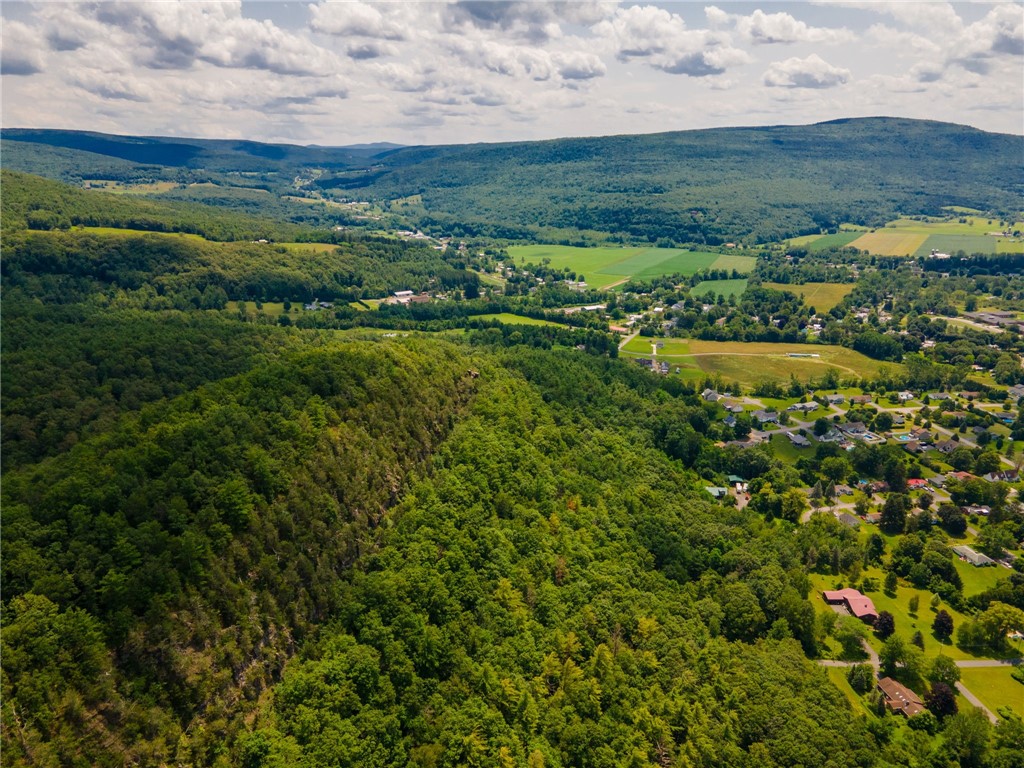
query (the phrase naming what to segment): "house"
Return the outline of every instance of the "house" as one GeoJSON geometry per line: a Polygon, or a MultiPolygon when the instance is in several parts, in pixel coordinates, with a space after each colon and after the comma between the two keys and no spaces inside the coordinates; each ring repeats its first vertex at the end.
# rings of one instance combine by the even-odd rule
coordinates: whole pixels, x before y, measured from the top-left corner
{"type": "Polygon", "coordinates": [[[982,505],[969,505],[967,506],[961,507],[961,511],[966,515],[978,515],[987,517],[991,511],[990,507],[982,505]]]}
{"type": "Polygon", "coordinates": [[[951,398],[951,394],[944,392],[938,392],[934,393],[929,393],[927,397],[931,400],[947,400],[951,398]]]}
{"type": "Polygon", "coordinates": [[[928,486],[928,482],[926,480],[919,478],[911,478],[907,480],[907,485],[908,489],[913,490],[918,490],[926,488],[928,486]]]}
{"type": "Polygon", "coordinates": [[[815,411],[819,408],[819,404],[813,400],[805,403],[797,403],[788,407],[787,410],[796,412],[809,413],[815,411]]]}
{"type": "Polygon", "coordinates": [[[1015,470],[1001,470],[984,475],[984,479],[990,482],[1001,482],[1014,483],[1019,481],[1019,473],[1015,470]]]}
{"type": "Polygon", "coordinates": [[[947,455],[953,451],[959,444],[958,442],[951,440],[943,440],[935,445],[936,449],[940,452],[947,455]]]}
{"type": "Polygon", "coordinates": [[[1015,401],[1019,400],[1020,398],[1024,397],[1024,385],[1017,384],[1019,385],[1014,385],[1008,388],[1008,393],[1011,398],[1015,401]]]}
{"type": "Polygon", "coordinates": [[[712,389],[709,388],[704,390],[701,394],[702,399],[708,402],[716,402],[721,399],[723,399],[723,395],[712,389]]]}
{"type": "Polygon", "coordinates": [[[839,431],[851,437],[857,437],[866,434],[866,425],[862,422],[851,422],[849,423],[836,425],[839,431]]]}
{"type": "Polygon", "coordinates": [[[908,453],[914,455],[923,453],[927,450],[918,440],[910,440],[902,444],[903,449],[908,453]]]}
{"type": "Polygon", "coordinates": [[[932,434],[927,430],[918,428],[911,430],[910,435],[911,438],[922,443],[930,443],[932,440],[932,434]]]}
{"type": "Polygon", "coordinates": [[[801,448],[810,447],[811,443],[807,438],[797,433],[787,432],[787,436],[792,444],[796,447],[801,448]]]}
{"type": "Polygon", "coordinates": [[[914,394],[909,391],[902,391],[898,393],[898,398],[899,402],[906,402],[914,399],[914,394]]]}
{"type": "Polygon", "coordinates": [[[735,415],[729,414],[723,419],[723,423],[730,428],[735,426],[737,422],[735,415]]]}
{"type": "Polygon", "coordinates": [[[704,489],[711,494],[715,499],[720,499],[726,497],[728,494],[728,488],[720,487],[711,487],[709,486],[704,489]]]}
{"type": "Polygon", "coordinates": [[[730,412],[735,414],[742,413],[744,409],[741,405],[737,404],[730,404],[725,406],[726,410],[730,412]]]}
{"type": "Polygon", "coordinates": [[[845,512],[835,515],[841,523],[849,527],[854,529],[858,528],[860,524],[860,520],[855,516],[845,512]]]}
{"type": "Polygon", "coordinates": [[[779,416],[777,412],[774,412],[762,410],[758,410],[753,413],[754,418],[761,424],[772,423],[778,424],[778,420],[779,416]]]}
{"type": "Polygon", "coordinates": [[[952,548],[955,553],[964,560],[977,567],[982,567],[995,564],[994,560],[966,545],[959,545],[952,548]]]}
{"type": "Polygon", "coordinates": [[[873,400],[872,395],[864,395],[859,395],[851,397],[850,400],[851,404],[858,405],[870,404],[873,400]]]}
{"type": "Polygon", "coordinates": [[[838,394],[832,394],[826,395],[826,400],[829,405],[835,405],[842,404],[845,400],[845,396],[837,393],[838,394]]]}
{"type": "Polygon", "coordinates": [[[958,396],[965,399],[971,400],[975,399],[979,397],[981,393],[977,391],[961,391],[958,396]]]}
{"type": "Polygon", "coordinates": [[[913,717],[925,711],[924,703],[913,691],[891,678],[887,677],[878,680],[877,687],[884,699],[886,708],[892,712],[901,714],[908,718],[913,717]]]}
{"type": "Polygon", "coordinates": [[[894,426],[903,426],[905,423],[905,419],[904,415],[899,413],[892,414],[892,422],[894,426]]]}
{"type": "Polygon", "coordinates": [[[870,524],[876,525],[880,523],[881,519],[881,513],[873,512],[865,515],[865,521],[870,524]]]}
{"type": "Polygon", "coordinates": [[[962,471],[953,471],[948,473],[947,474],[947,478],[952,478],[961,482],[965,482],[969,480],[974,479],[974,475],[968,472],[962,471]]]}
{"type": "Polygon", "coordinates": [[[841,590],[823,591],[823,599],[830,604],[843,604],[853,616],[872,625],[879,615],[871,600],[856,590],[849,587],[841,590]]]}

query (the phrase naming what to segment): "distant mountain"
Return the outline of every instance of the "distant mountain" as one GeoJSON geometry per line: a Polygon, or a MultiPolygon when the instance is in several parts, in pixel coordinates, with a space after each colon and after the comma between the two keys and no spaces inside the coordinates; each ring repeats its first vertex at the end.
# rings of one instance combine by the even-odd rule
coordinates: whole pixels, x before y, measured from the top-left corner
{"type": "Polygon", "coordinates": [[[240,184],[289,185],[303,175],[311,188],[342,197],[404,202],[402,212],[425,227],[457,233],[574,241],[590,231],[625,240],[715,244],[730,240],[765,241],[832,228],[846,221],[876,226],[900,214],[937,213],[944,206],[956,204],[1005,214],[1019,210],[1024,192],[1024,137],[990,133],[949,123],[893,118],[835,120],[817,125],[719,129],[515,143],[403,147],[383,143],[334,148],[233,141],[112,136],[68,131],[10,130],[3,132],[4,162],[9,167],[72,181],[108,167],[107,174],[149,174],[169,178],[206,173],[240,184]]]}

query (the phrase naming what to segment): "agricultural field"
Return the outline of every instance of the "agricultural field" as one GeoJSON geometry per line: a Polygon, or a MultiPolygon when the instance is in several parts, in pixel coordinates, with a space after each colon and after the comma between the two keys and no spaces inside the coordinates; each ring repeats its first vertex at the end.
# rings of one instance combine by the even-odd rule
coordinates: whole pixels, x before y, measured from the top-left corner
{"type": "Polygon", "coordinates": [[[999,242],[1005,238],[987,237],[983,235],[967,234],[937,234],[928,236],[924,243],[915,252],[914,256],[928,256],[933,249],[943,253],[954,254],[962,249],[966,254],[978,253],[995,253],[999,242]]]}
{"type": "Polygon", "coordinates": [[[815,308],[819,313],[827,312],[840,303],[854,288],[854,283],[813,283],[797,284],[765,283],[764,286],[772,289],[790,292],[798,296],[803,295],[805,304],[815,308]]]}
{"type": "Polygon", "coordinates": [[[339,247],[336,244],[324,243],[290,242],[288,243],[273,243],[273,247],[283,247],[288,251],[292,253],[330,253],[335,251],[339,247]]]}
{"type": "Polygon", "coordinates": [[[886,229],[866,233],[850,243],[850,246],[872,254],[896,256],[909,256],[914,255],[927,239],[929,235],[899,230],[890,230],[886,229]]]}
{"type": "Polygon", "coordinates": [[[849,245],[865,233],[861,231],[842,231],[837,233],[818,236],[804,245],[809,251],[814,252],[824,250],[828,248],[844,247],[849,245]]]}
{"type": "Polygon", "coordinates": [[[756,260],[752,257],[668,248],[582,247],[550,245],[509,246],[508,252],[516,264],[539,263],[546,258],[554,268],[568,268],[582,275],[589,285],[600,288],[610,287],[633,278],[651,278],[674,273],[689,275],[707,268],[737,270],[749,273],[756,260]]]}
{"type": "Polygon", "coordinates": [[[850,349],[838,346],[809,344],[725,342],[635,337],[621,350],[631,356],[651,356],[651,342],[663,342],[664,346],[657,354],[658,359],[663,359],[671,365],[698,369],[708,374],[718,374],[728,381],[735,381],[746,386],[752,386],[764,381],[787,382],[792,374],[802,381],[821,376],[827,367],[836,368],[841,376],[874,377],[883,365],[892,368],[895,364],[876,361],[850,349]],[[802,354],[818,354],[817,358],[790,358],[789,353],[802,354]]]}
{"type": "Polygon", "coordinates": [[[961,682],[993,712],[997,712],[999,708],[1006,707],[1024,718],[1024,685],[1011,677],[1011,668],[996,667],[992,668],[961,668],[961,682]]]}
{"type": "Polygon", "coordinates": [[[725,280],[703,281],[692,287],[689,293],[693,296],[702,296],[710,290],[716,297],[720,295],[728,297],[732,295],[739,296],[746,290],[748,281],[745,279],[736,279],[734,280],[725,280]]]}
{"type": "Polygon", "coordinates": [[[546,320],[517,315],[509,313],[498,313],[494,314],[477,315],[472,319],[485,320],[496,320],[504,324],[532,325],[533,326],[558,326],[561,324],[546,320]]]}

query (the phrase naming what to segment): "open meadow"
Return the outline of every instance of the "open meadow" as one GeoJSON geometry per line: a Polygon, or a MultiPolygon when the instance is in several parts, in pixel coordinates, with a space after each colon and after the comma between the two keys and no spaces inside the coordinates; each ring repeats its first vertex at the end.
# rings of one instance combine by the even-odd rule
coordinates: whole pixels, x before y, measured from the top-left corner
{"type": "Polygon", "coordinates": [[[702,296],[710,290],[716,297],[721,295],[727,297],[732,295],[739,296],[746,290],[748,282],[746,279],[736,279],[732,280],[725,280],[703,281],[694,286],[689,290],[692,296],[702,296]]]}
{"type": "Polygon", "coordinates": [[[698,369],[708,374],[718,374],[728,381],[736,381],[745,386],[751,386],[765,381],[782,382],[789,381],[791,375],[802,381],[820,377],[828,367],[836,369],[840,376],[874,377],[883,365],[892,368],[894,364],[874,360],[852,350],[839,346],[808,344],[721,342],[692,339],[662,339],[637,336],[622,349],[626,356],[651,356],[653,342],[661,342],[665,345],[657,353],[658,359],[663,359],[671,365],[689,369],[698,369]],[[790,357],[794,355],[818,355],[818,357],[790,357]]]}
{"type": "Polygon", "coordinates": [[[812,283],[798,284],[764,283],[765,287],[792,293],[798,296],[803,295],[806,305],[814,308],[820,313],[828,311],[840,303],[854,288],[854,283],[812,283]]]}
{"type": "Polygon", "coordinates": [[[527,317],[510,313],[498,313],[473,316],[475,320],[496,320],[504,324],[526,325],[537,326],[559,326],[560,324],[555,322],[543,319],[527,317]]]}
{"type": "Polygon", "coordinates": [[[671,248],[601,247],[588,248],[554,245],[509,246],[508,252],[516,264],[532,263],[539,264],[546,258],[554,268],[568,268],[582,275],[589,285],[600,288],[608,287],[625,282],[632,278],[645,279],[676,273],[691,275],[703,269],[735,269],[744,273],[751,271],[756,260],[752,257],[671,248]]]}

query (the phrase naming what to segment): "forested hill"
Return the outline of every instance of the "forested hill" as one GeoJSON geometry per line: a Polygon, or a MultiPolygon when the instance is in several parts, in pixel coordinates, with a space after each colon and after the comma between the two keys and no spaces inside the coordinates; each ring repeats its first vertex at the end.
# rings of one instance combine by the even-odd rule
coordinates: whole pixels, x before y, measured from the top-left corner
{"type": "Polygon", "coordinates": [[[1024,176],[1019,160],[1024,152],[1024,137],[987,133],[960,125],[901,119],[879,118],[840,121],[807,126],[722,129],[511,144],[402,149],[388,156],[374,173],[342,173],[319,180],[320,185],[347,190],[356,195],[393,198],[420,193],[430,214],[470,222],[504,222],[522,227],[552,227],[622,233],[628,236],[715,243],[742,238],[762,241],[836,226],[843,221],[879,225],[901,213],[935,213],[945,204],[1011,210],[1019,208],[1024,176]]]}
{"type": "Polygon", "coordinates": [[[729,240],[763,241],[812,232],[844,222],[878,225],[900,214],[936,213],[944,205],[961,205],[996,212],[1018,211],[1024,187],[1024,137],[989,133],[949,123],[891,118],[864,118],[801,126],[720,129],[533,142],[423,147],[334,149],[239,143],[136,139],[61,131],[7,131],[4,135],[5,165],[58,178],[163,178],[189,181],[206,173],[234,185],[256,185],[279,193],[292,188],[299,174],[301,188],[352,199],[402,202],[402,214],[435,231],[485,233],[514,237],[570,237],[575,232],[592,230],[634,240],[716,244],[729,240]]]}

